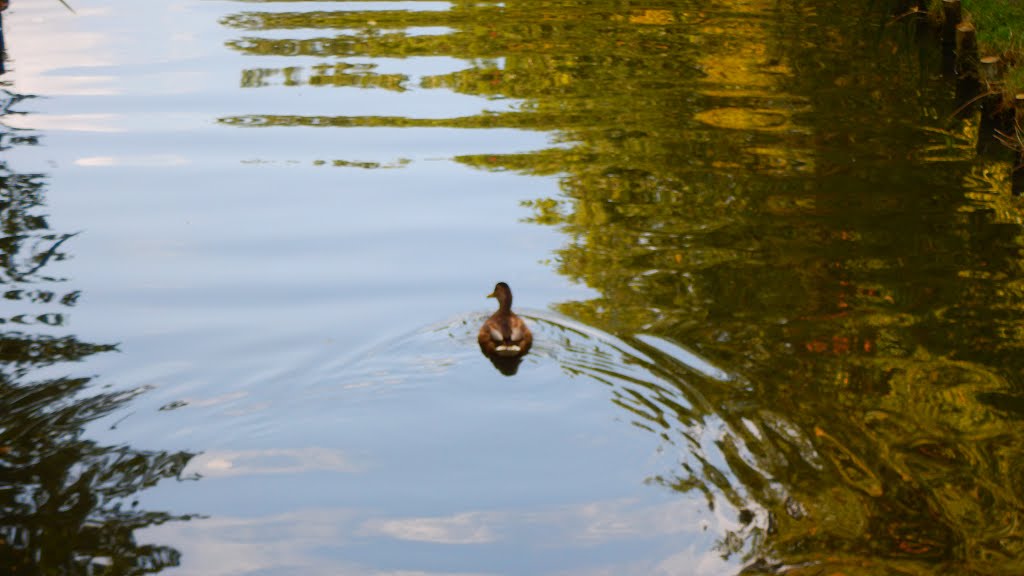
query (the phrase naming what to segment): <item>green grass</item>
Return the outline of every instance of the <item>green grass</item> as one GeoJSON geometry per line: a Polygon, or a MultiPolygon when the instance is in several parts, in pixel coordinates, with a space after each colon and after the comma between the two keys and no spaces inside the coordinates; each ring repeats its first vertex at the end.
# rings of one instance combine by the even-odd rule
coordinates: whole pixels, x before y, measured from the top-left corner
{"type": "Polygon", "coordinates": [[[979,43],[984,52],[986,48],[994,54],[1015,53],[1019,56],[1024,47],[1022,40],[1024,33],[1024,4],[1018,0],[963,0],[962,5],[970,20],[976,27],[979,43]]]}
{"type": "MultiPolygon", "coordinates": [[[[1007,68],[1001,87],[1006,104],[1012,103],[1015,94],[1024,92],[1024,3],[1020,0],[962,0],[963,18],[975,25],[980,56],[994,55],[1000,56],[1007,68]]],[[[941,0],[932,0],[931,9],[937,15],[942,13],[941,0]]]]}
{"type": "MultiPolygon", "coordinates": [[[[1014,94],[1024,93],[1024,3],[1019,0],[962,0],[962,5],[966,19],[975,26],[981,55],[998,55],[1006,62],[1007,68],[1002,84],[1003,100],[1006,105],[1011,106],[1015,105],[1014,94]]],[[[1007,136],[1005,143],[1019,153],[1024,154],[1024,127],[1017,123],[1014,136],[1007,136]]]]}
{"type": "Polygon", "coordinates": [[[1020,87],[1024,87],[1024,66],[1022,66],[1023,62],[1018,54],[1016,65],[1012,66],[1006,73],[1004,83],[1009,87],[1017,87],[1010,90],[1014,95],[1023,91],[1020,87]]]}

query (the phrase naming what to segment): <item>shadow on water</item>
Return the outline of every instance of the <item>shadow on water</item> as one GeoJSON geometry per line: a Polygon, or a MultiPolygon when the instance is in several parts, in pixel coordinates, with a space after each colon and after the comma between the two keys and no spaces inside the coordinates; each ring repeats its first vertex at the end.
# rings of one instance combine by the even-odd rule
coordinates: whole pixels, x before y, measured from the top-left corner
{"type": "MultiPolygon", "coordinates": [[[[146,388],[96,391],[96,376],[71,376],[73,365],[95,354],[115,352],[117,345],[86,343],[67,333],[68,314],[77,304],[81,293],[66,287],[67,279],[56,275],[57,264],[69,257],[67,251],[75,234],[52,232],[45,214],[46,174],[18,172],[5,161],[0,161],[0,279],[5,312],[0,317],[0,512],[0,565],[4,574],[150,574],[179,564],[180,554],[172,547],[136,542],[137,529],[191,517],[142,509],[137,500],[141,492],[166,478],[178,478],[194,454],[186,452],[145,451],[122,445],[104,446],[84,436],[83,430],[89,423],[124,408],[146,388]]],[[[30,132],[5,128],[0,131],[0,151],[39,144],[39,137],[30,132]]],[[[2,114],[25,97],[5,90],[0,93],[2,114]]]]}

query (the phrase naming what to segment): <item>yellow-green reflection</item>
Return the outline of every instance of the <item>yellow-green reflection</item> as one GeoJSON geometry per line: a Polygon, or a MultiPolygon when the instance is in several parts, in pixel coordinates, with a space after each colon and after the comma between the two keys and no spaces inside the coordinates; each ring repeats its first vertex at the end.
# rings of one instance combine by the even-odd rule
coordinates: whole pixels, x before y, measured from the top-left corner
{"type": "MultiPolygon", "coordinates": [[[[92,376],[70,376],[71,364],[98,353],[114,351],[117,345],[87,343],[66,332],[66,318],[80,297],[58,273],[56,264],[67,258],[73,235],[51,231],[45,215],[46,174],[17,172],[5,162],[0,162],[0,279],[7,309],[18,311],[0,318],[0,505],[0,565],[4,574],[148,574],[179,564],[179,553],[171,547],[136,542],[135,530],[188,516],[142,509],[135,500],[143,490],[166,478],[177,478],[194,454],[183,452],[146,451],[124,446],[104,446],[83,435],[86,424],[122,408],[145,389],[96,392],[92,376]]],[[[37,138],[22,132],[0,131],[0,148],[37,145],[37,138]]],[[[21,97],[5,92],[5,111],[21,97]]]]}
{"type": "MultiPolygon", "coordinates": [[[[742,555],[753,573],[934,574],[1006,574],[1024,571],[1021,404],[1024,302],[1020,203],[1008,197],[1009,164],[973,157],[977,118],[948,120],[957,106],[953,88],[932,80],[941,68],[938,54],[918,47],[908,29],[892,22],[882,8],[824,2],[812,7],[752,0],[739,3],[650,3],[641,9],[615,2],[454,3],[451,11],[245,12],[224,21],[245,35],[229,45],[242,53],[320,58],[450,56],[468,63],[459,72],[425,77],[419,87],[523,101],[516,110],[457,117],[254,115],[221,118],[224,124],[257,126],[514,128],[553,131],[561,146],[522,154],[471,154],[455,160],[474,167],[560,177],[561,196],[530,200],[535,224],[557,226],[569,240],[557,259],[559,272],[600,292],[598,299],[560,304],[560,312],[622,339],[617,356],[581,347],[562,359],[566,370],[611,385],[615,403],[679,454],[680,465],[653,480],[674,490],[705,493],[710,505],[724,498],[741,510],[740,528],[721,540],[722,555],[742,555]],[[679,346],[732,376],[720,379],[679,360],[679,346]],[[262,30],[313,29],[317,37],[291,40],[259,37],[262,30]],[[415,26],[445,29],[429,36],[406,33],[415,26]]],[[[340,64],[326,68],[345,78],[332,84],[408,88],[408,79],[373,75],[373,68],[340,64]]],[[[282,78],[315,78],[281,69],[282,78]]]]}

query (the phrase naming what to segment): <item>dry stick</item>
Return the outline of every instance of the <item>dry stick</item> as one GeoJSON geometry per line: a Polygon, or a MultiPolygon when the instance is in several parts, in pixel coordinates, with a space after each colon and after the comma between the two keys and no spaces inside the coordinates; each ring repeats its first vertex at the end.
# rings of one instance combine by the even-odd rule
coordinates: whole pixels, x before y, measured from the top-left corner
{"type": "Polygon", "coordinates": [[[1010,135],[996,128],[995,133],[995,138],[1011,150],[1017,150],[1020,146],[1018,138],[1010,135]]]}
{"type": "Polygon", "coordinates": [[[926,0],[900,0],[895,10],[892,18],[886,25],[891,25],[900,21],[909,16],[916,16],[921,17],[927,15],[927,9],[924,5],[926,0]]]}
{"type": "Polygon", "coordinates": [[[73,13],[76,13],[74,9],[64,0],[59,0],[67,9],[73,13]]]}
{"type": "Polygon", "coordinates": [[[965,103],[949,115],[949,120],[955,117],[961,112],[969,106],[989,96],[995,95],[998,93],[994,91],[989,91],[980,94],[965,103]]]}
{"type": "Polygon", "coordinates": [[[944,44],[954,44],[956,35],[955,33],[957,25],[961,23],[961,4],[960,0],[942,0],[943,19],[942,40],[944,44]]]}
{"type": "Polygon", "coordinates": [[[885,25],[887,26],[892,25],[909,16],[920,15],[923,13],[919,8],[915,7],[901,14],[895,16],[885,25]]]}
{"type": "Polygon", "coordinates": [[[1015,119],[1014,122],[1014,133],[1010,134],[999,129],[994,129],[995,138],[1009,149],[1020,154],[1024,153],[1024,142],[1021,138],[1021,127],[1020,122],[1015,119]]]}
{"type": "MultiPolygon", "coordinates": [[[[1017,93],[1014,98],[1014,118],[1013,135],[1000,133],[1005,137],[1004,143],[1010,148],[1015,150],[1020,154],[1024,154],[1024,139],[1021,137],[1024,136],[1024,129],[1021,128],[1024,123],[1024,93],[1017,93]]],[[[1018,165],[1015,170],[1020,167],[1018,165]]]]}

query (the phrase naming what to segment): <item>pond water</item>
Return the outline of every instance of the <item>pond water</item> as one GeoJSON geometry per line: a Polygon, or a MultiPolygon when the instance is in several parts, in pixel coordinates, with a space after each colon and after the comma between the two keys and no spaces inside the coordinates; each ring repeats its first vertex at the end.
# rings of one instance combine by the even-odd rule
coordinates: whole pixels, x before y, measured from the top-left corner
{"type": "Polygon", "coordinates": [[[1010,194],[1011,163],[1000,148],[978,147],[979,112],[959,98],[936,40],[882,3],[545,1],[74,1],[20,0],[3,13],[7,53],[0,161],[3,291],[0,343],[0,563],[16,574],[526,574],[1024,574],[1024,298],[1022,202],[1010,194]],[[513,376],[497,370],[477,349],[476,331],[496,305],[484,297],[500,279],[508,282],[536,340],[513,376]]]}

